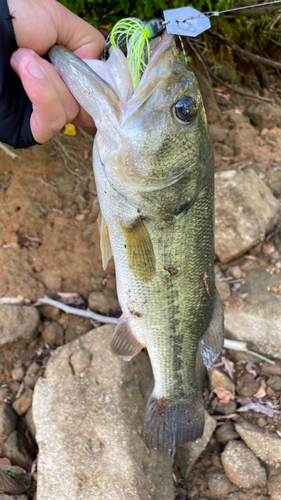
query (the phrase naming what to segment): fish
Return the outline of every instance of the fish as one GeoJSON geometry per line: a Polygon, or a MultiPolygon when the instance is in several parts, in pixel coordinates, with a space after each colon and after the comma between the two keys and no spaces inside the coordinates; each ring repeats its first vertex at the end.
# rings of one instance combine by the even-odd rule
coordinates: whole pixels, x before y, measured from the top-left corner
{"type": "Polygon", "coordinates": [[[111,47],[108,61],[84,62],[63,47],[55,46],[48,53],[59,74],[77,101],[94,119],[97,129],[93,150],[93,166],[100,207],[99,225],[102,257],[104,269],[113,254],[115,265],[118,297],[122,312],[111,342],[111,352],[129,361],[145,347],[151,360],[154,378],[154,389],[148,400],[144,419],[143,436],[147,448],[155,448],[164,453],[174,453],[175,448],[202,437],[205,413],[202,395],[196,376],[196,355],[200,352],[208,370],[221,352],[223,328],[223,308],[215,285],[214,266],[214,167],[213,154],[203,102],[195,75],[180,56],[173,36],[164,31],[159,44],[153,52],[137,88],[133,88],[131,71],[126,58],[118,47],[111,47]]]}

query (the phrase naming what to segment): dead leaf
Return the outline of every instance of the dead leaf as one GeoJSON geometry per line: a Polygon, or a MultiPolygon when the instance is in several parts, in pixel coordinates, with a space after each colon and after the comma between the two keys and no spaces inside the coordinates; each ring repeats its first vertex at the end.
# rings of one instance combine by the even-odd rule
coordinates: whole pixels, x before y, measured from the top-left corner
{"type": "Polygon", "coordinates": [[[229,390],[225,389],[222,387],[217,387],[211,392],[210,396],[212,396],[214,394],[218,397],[219,401],[225,404],[229,403],[230,400],[234,400],[234,396],[229,390]]]}
{"type": "Polygon", "coordinates": [[[75,293],[69,293],[57,292],[57,294],[60,298],[60,302],[61,302],[68,305],[81,305],[85,304],[85,302],[83,298],[82,298],[80,294],[73,292],[75,293]]]}
{"type": "Polygon", "coordinates": [[[258,398],[262,398],[266,396],[266,383],[264,379],[263,378],[259,378],[257,379],[260,383],[260,385],[258,390],[254,395],[254,397],[258,398]]]}
{"type": "Polygon", "coordinates": [[[255,378],[257,375],[257,370],[256,372],[257,366],[252,362],[248,362],[245,367],[246,371],[250,374],[255,378]]]}
{"type": "Polygon", "coordinates": [[[235,372],[236,374],[235,364],[231,361],[224,357],[222,357],[223,367],[224,370],[233,382],[234,380],[235,382],[234,377],[235,372]]]}
{"type": "Polygon", "coordinates": [[[268,406],[269,405],[264,405],[258,402],[252,402],[236,410],[238,412],[245,412],[249,410],[253,410],[259,413],[261,413],[266,415],[269,417],[273,417],[275,413],[276,414],[280,414],[280,411],[268,406]]]}

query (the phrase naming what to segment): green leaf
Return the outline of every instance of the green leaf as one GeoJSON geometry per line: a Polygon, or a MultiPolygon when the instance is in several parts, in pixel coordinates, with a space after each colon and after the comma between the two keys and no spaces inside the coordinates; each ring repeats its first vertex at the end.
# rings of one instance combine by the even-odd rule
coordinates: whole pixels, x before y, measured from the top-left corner
{"type": "Polygon", "coordinates": [[[6,493],[19,494],[24,492],[30,488],[32,481],[32,477],[30,473],[26,473],[26,471],[20,467],[16,466],[12,466],[10,461],[6,458],[2,458],[4,459],[0,459],[0,489],[6,493]]]}

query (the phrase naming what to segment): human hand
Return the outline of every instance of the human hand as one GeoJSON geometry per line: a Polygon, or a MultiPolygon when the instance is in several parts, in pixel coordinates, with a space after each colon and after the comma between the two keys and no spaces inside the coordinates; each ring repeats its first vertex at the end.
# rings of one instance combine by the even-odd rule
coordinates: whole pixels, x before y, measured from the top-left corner
{"type": "Polygon", "coordinates": [[[104,47],[104,38],[102,34],[86,22],[72,13],[56,0],[7,0],[10,12],[14,17],[13,24],[17,42],[19,49],[13,53],[11,60],[11,66],[21,79],[26,92],[33,105],[33,111],[31,115],[30,124],[33,136],[38,143],[43,143],[52,137],[67,123],[73,122],[77,126],[93,127],[94,123],[92,119],[79,105],[60,78],[52,64],[41,58],[54,44],[61,44],[83,59],[98,59],[104,47]]]}

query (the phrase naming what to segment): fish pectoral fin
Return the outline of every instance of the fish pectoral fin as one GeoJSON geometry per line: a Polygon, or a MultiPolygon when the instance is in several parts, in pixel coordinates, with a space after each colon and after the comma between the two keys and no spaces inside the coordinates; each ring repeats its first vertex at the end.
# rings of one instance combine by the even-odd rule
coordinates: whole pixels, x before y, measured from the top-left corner
{"type": "Polygon", "coordinates": [[[129,268],[137,279],[143,282],[148,282],[153,279],[156,271],[156,260],[151,240],[147,229],[141,219],[138,219],[135,223],[128,227],[121,225],[125,239],[126,248],[129,268]]]}
{"type": "Polygon", "coordinates": [[[136,338],[129,327],[127,318],[122,316],[119,321],[116,328],[112,339],[110,344],[111,352],[115,355],[123,357],[127,360],[129,360],[139,353],[144,347],[136,338]]]}
{"type": "Polygon", "coordinates": [[[102,263],[104,271],[107,267],[108,263],[111,258],[113,254],[112,253],[111,245],[109,235],[108,227],[103,216],[101,212],[100,211],[97,221],[100,234],[100,245],[102,257],[102,263]]]}
{"type": "Polygon", "coordinates": [[[221,352],[223,345],[224,319],[224,315],[223,306],[219,295],[216,289],[216,295],[215,304],[211,321],[209,326],[200,343],[200,349],[204,364],[209,371],[221,352]]]}

